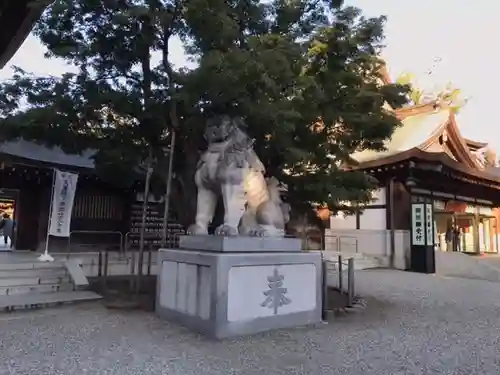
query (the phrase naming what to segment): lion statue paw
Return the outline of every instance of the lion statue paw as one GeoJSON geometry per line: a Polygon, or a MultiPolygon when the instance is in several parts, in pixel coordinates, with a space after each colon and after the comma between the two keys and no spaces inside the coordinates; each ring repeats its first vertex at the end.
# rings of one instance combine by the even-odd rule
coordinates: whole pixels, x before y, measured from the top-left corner
{"type": "Polygon", "coordinates": [[[254,237],[267,237],[269,236],[269,232],[264,228],[260,227],[256,228],[254,228],[249,230],[248,233],[249,236],[254,237]]]}
{"type": "Polygon", "coordinates": [[[235,228],[228,225],[224,225],[224,224],[216,228],[215,233],[216,236],[222,236],[226,237],[237,236],[239,235],[238,229],[235,228]]]}
{"type": "Polygon", "coordinates": [[[203,228],[202,226],[195,224],[193,224],[189,226],[187,232],[188,235],[208,235],[208,231],[207,228],[203,228]]]}

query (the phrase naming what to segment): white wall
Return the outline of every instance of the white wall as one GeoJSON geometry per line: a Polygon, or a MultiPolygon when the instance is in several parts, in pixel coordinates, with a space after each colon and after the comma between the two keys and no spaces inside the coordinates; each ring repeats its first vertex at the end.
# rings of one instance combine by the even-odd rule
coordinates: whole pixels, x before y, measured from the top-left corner
{"type": "Polygon", "coordinates": [[[343,229],[356,229],[356,215],[352,215],[346,216],[345,217],[343,213],[339,213],[336,215],[332,215],[330,219],[330,228],[343,229]]]}
{"type": "MultiPolygon", "coordinates": [[[[360,230],[384,230],[387,228],[386,223],[386,208],[370,208],[363,211],[360,216],[360,230]]],[[[368,207],[376,205],[386,205],[386,188],[381,188],[374,191],[373,192],[372,196],[374,200],[366,206],[368,207]]]]}
{"type": "Polygon", "coordinates": [[[386,203],[386,189],[384,188],[379,188],[381,189],[374,190],[372,194],[372,196],[374,200],[370,203],[369,202],[368,206],[373,205],[385,205],[386,203]]]}
{"type": "MultiPolygon", "coordinates": [[[[366,209],[360,214],[360,229],[373,230],[384,230],[387,228],[386,221],[386,210],[383,208],[372,208],[366,209]]],[[[356,215],[345,216],[341,213],[340,213],[330,218],[330,229],[356,229],[356,215]]],[[[377,205],[386,205],[386,188],[381,188],[373,191],[373,202],[367,205],[367,207],[377,205]]]]}
{"type": "Polygon", "coordinates": [[[386,208],[372,208],[370,209],[365,209],[360,215],[360,229],[365,230],[384,230],[387,228],[386,223],[386,208]]]}

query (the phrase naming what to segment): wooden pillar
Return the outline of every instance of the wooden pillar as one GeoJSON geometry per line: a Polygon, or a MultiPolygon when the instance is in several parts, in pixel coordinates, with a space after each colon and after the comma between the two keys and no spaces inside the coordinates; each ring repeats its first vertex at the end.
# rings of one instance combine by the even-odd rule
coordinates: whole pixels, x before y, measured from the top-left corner
{"type": "Polygon", "coordinates": [[[38,243],[38,234],[40,202],[40,190],[36,188],[23,188],[20,192],[20,196],[18,204],[19,212],[18,216],[19,220],[17,224],[17,239],[16,248],[20,250],[36,250],[38,243]]]}
{"type": "Polygon", "coordinates": [[[474,251],[477,255],[481,253],[480,246],[479,224],[480,219],[479,216],[479,207],[476,206],[474,210],[473,229],[473,241],[474,251]]]}
{"type": "Polygon", "coordinates": [[[386,215],[387,225],[389,226],[390,234],[390,247],[389,266],[394,269],[395,266],[395,254],[396,250],[395,239],[395,222],[394,218],[395,204],[395,188],[394,177],[389,182],[386,188],[386,215]]]}
{"type": "Polygon", "coordinates": [[[426,273],[435,273],[436,268],[435,263],[434,237],[433,218],[434,214],[432,198],[423,198],[412,197],[411,202],[411,221],[412,225],[411,234],[411,270],[415,272],[426,273]]]}

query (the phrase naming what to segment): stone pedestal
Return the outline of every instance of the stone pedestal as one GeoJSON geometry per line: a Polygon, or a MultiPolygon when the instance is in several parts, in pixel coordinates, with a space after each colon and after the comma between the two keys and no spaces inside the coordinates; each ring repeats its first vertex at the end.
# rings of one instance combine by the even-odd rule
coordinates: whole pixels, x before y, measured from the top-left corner
{"type": "MultiPolygon", "coordinates": [[[[205,236],[206,246],[210,251],[186,249],[163,249],[159,251],[158,262],[159,266],[156,309],[158,315],[214,338],[222,338],[256,333],[273,329],[313,324],[321,322],[321,256],[319,252],[307,252],[297,251],[297,244],[295,239],[266,238],[246,239],[239,245],[230,242],[238,238],[225,239],[209,236],[205,236]],[[271,246],[275,251],[263,251],[261,247],[271,246]],[[235,245],[239,252],[226,251],[235,245]],[[277,245],[281,239],[283,246],[277,245]],[[261,251],[255,251],[260,246],[261,251]],[[250,246],[254,239],[254,246],[250,246]]],[[[201,235],[190,238],[181,239],[182,246],[198,248],[201,235]]]]}

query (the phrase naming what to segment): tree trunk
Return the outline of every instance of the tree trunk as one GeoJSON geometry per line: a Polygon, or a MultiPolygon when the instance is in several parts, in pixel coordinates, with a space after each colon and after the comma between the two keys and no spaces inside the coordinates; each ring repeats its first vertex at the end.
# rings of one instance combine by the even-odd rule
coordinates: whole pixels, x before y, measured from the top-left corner
{"type": "Polygon", "coordinates": [[[161,243],[161,247],[165,248],[167,244],[168,228],[168,223],[170,203],[171,188],[173,169],[173,161],[175,149],[176,133],[175,129],[172,129],[170,146],[169,149],[169,155],[168,170],[166,180],[166,189],[164,206],[163,227],[161,243]]]}
{"type": "Polygon", "coordinates": [[[177,170],[178,171],[176,180],[177,184],[177,195],[178,199],[174,200],[177,206],[178,219],[180,223],[186,228],[193,223],[196,215],[197,191],[194,178],[198,159],[197,147],[184,140],[178,149],[184,152],[183,157],[176,160],[182,161],[181,165],[178,165],[177,170]]]}
{"type": "MultiPolygon", "coordinates": [[[[142,49],[141,64],[143,75],[142,87],[144,103],[144,108],[143,119],[141,119],[141,127],[151,127],[152,89],[151,50],[151,46],[153,30],[150,18],[146,18],[141,25],[142,37],[142,44],[138,47],[142,49]]],[[[145,231],[147,211],[149,201],[150,183],[153,170],[153,154],[154,156],[150,140],[149,153],[146,163],[146,175],[144,193],[144,199],[142,209],[142,214],[139,246],[138,269],[136,288],[136,294],[139,294],[141,289],[144,254],[145,231]]]]}
{"type": "Polygon", "coordinates": [[[169,152],[168,170],[166,180],[166,185],[165,202],[163,222],[163,229],[161,243],[162,248],[166,246],[168,233],[168,223],[170,204],[170,200],[173,169],[173,163],[177,133],[179,126],[179,118],[177,112],[177,102],[175,98],[176,92],[174,78],[174,71],[169,61],[169,41],[173,31],[172,28],[174,22],[180,14],[181,10],[181,3],[179,2],[175,4],[174,13],[169,23],[163,25],[162,65],[167,76],[168,94],[169,92],[170,100],[168,113],[170,121],[171,137],[169,152]]]}
{"type": "Polygon", "coordinates": [[[136,285],[136,294],[140,293],[142,281],[142,275],[144,259],[145,232],[148,203],[149,203],[150,181],[153,170],[150,159],[147,164],[147,169],[145,181],[144,196],[143,204],[142,209],[141,226],[140,231],[139,252],[138,261],[138,269],[136,285]]]}

